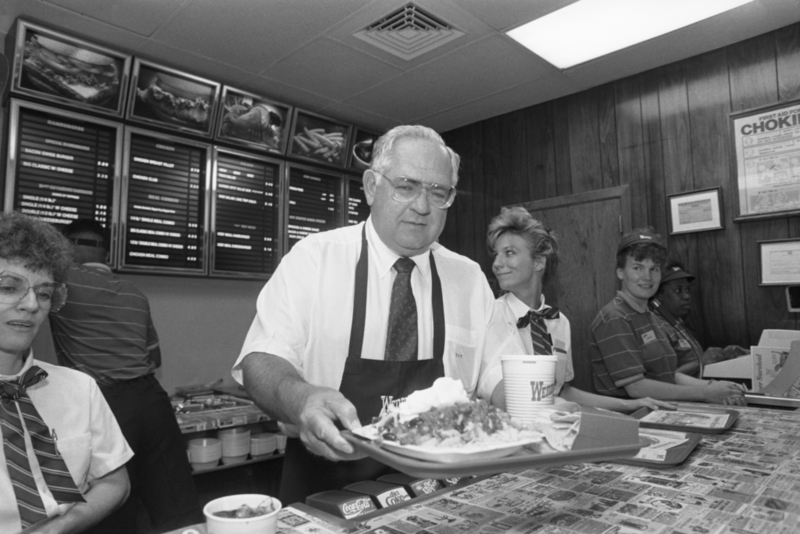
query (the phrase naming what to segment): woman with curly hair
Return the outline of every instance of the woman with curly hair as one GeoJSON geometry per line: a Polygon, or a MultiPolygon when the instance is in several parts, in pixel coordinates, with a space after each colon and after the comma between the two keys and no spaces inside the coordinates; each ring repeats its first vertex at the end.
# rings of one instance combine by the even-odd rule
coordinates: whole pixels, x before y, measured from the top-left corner
{"type": "Polygon", "coordinates": [[[94,381],[84,373],[34,360],[30,346],[37,332],[49,313],[55,313],[65,303],[67,295],[63,282],[70,264],[70,244],[52,225],[19,213],[2,213],[0,217],[0,427],[3,439],[0,468],[0,532],[80,532],[95,524],[124,502],[128,495],[129,483],[125,465],[132,455],[115,419],[94,381]]]}
{"type": "MultiPolygon", "coordinates": [[[[623,412],[632,412],[641,407],[658,408],[672,408],[669,404],[651,399],[617,399],[584,391],[569,384],[574,376],[572,360],[570,322],[563,313],[546,304],[542,289],[544,281],[553,275],[559,262],[557,235],[521,207],[504,208],[491,222],[488,230],[487,243],[494,256],[492,268],[500,286],[506,293],[498,298],[486,342],[495,349],[492,353],[497,360],[501,355],[522,354],[552,354],[558,357],[555,394],[563,400],[623,412]]],[[[494,402],[503,402],[498,395],[493,397],[494,402]]]]}

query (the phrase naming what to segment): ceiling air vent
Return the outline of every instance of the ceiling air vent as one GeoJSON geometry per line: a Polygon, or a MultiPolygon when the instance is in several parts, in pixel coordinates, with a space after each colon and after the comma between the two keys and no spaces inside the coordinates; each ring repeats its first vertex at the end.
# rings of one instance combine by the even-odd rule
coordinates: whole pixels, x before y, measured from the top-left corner
{"type": "Polygon", "coordinates": [[[409,3],[358,32],[354,36],[405,60],[410,60],[441,46],[465,34],[413,4],[409,3]]]}

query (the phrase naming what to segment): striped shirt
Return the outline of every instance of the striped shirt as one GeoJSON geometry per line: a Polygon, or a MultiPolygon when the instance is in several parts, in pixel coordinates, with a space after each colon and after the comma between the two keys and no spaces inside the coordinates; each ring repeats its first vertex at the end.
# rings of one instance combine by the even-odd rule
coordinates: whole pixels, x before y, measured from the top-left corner
{"type": "Polygon", "coordinates": [[[591,327],[592,338],[589,350],[593,373],[594,385],[597,391],[602,394],[620,397],[628,397],[624,386],[646,378],[674,384],[677,365],[677,357],[660,322],[649,309],[637,310],[619,291],[614,299],[601,309],[593,321],[591,327]]]}
{"type": "Polygon", "coordinates": [[[148,300],[133,284],[117,277],[104,265],[97,264],[73,265],[69,272],[67,283],[68,291],[67,303],[59,312],[49,314],[50,324],[59,364],[85,372],[102,385],[110,385],[117,382],[135,379],[154,372],[157,364],[149,358],[149,352],[158,346],[158,336],[152,321],[148,300]]]}

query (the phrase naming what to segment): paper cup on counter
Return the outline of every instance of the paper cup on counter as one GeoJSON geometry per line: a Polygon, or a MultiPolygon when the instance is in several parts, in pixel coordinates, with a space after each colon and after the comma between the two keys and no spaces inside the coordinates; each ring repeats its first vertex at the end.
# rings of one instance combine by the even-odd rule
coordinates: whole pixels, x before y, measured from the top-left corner
{"type": "Polygon", "coordinates": [[[208,534],[275,534],[277,526],[277,516],[283,505],[278,499],[266,495],[256,494],[241,494],[218,498],[207,503],[203,510],[206,520],[206,527],[208,534]],[[264,503],[270,504],[271,511],[267,514],[249,517],[220,517],[217,513],[234,511],[246,504],[252,510],[264,503]]]}
{"type": "Polygon", "coordinates": [[[286,444],[287,440],[287,435],[280,433],[276,434],[276,443],[277,453],[281,454],[285,453],[286,444]]]}
{"type": "Polygon", "coordinates": [[[535,422],[537,412],[540,408],[554,404],[554,398],[558,357],[554,355],[508,355],[500,357],[505,388],[506,410],[513,418],[525,423],[535,422]]]}

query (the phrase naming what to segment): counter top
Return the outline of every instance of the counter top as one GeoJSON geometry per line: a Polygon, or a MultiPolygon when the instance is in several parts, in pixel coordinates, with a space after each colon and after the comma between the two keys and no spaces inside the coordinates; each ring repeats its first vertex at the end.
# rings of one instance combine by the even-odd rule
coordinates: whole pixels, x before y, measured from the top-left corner
{"type": "Polygon", "coordinates": [[[576,464],[495,475],[433,496],[429,499],[350,521],[334,519],[301,505],[288,507],[279,523],[278,532],[288,534],[311,532],[406,534],[498,532],[507,534],[528,533],[568,534],[573,533],[604,534],[608,533],[689,534],[751,533],[788,534],[800,531],[800,413],[739,407],[740,416],[733,428],[724,434],[703,436],[702,442],[682,465],[667,469],[624,465],[611,462],[576,464]]]}

